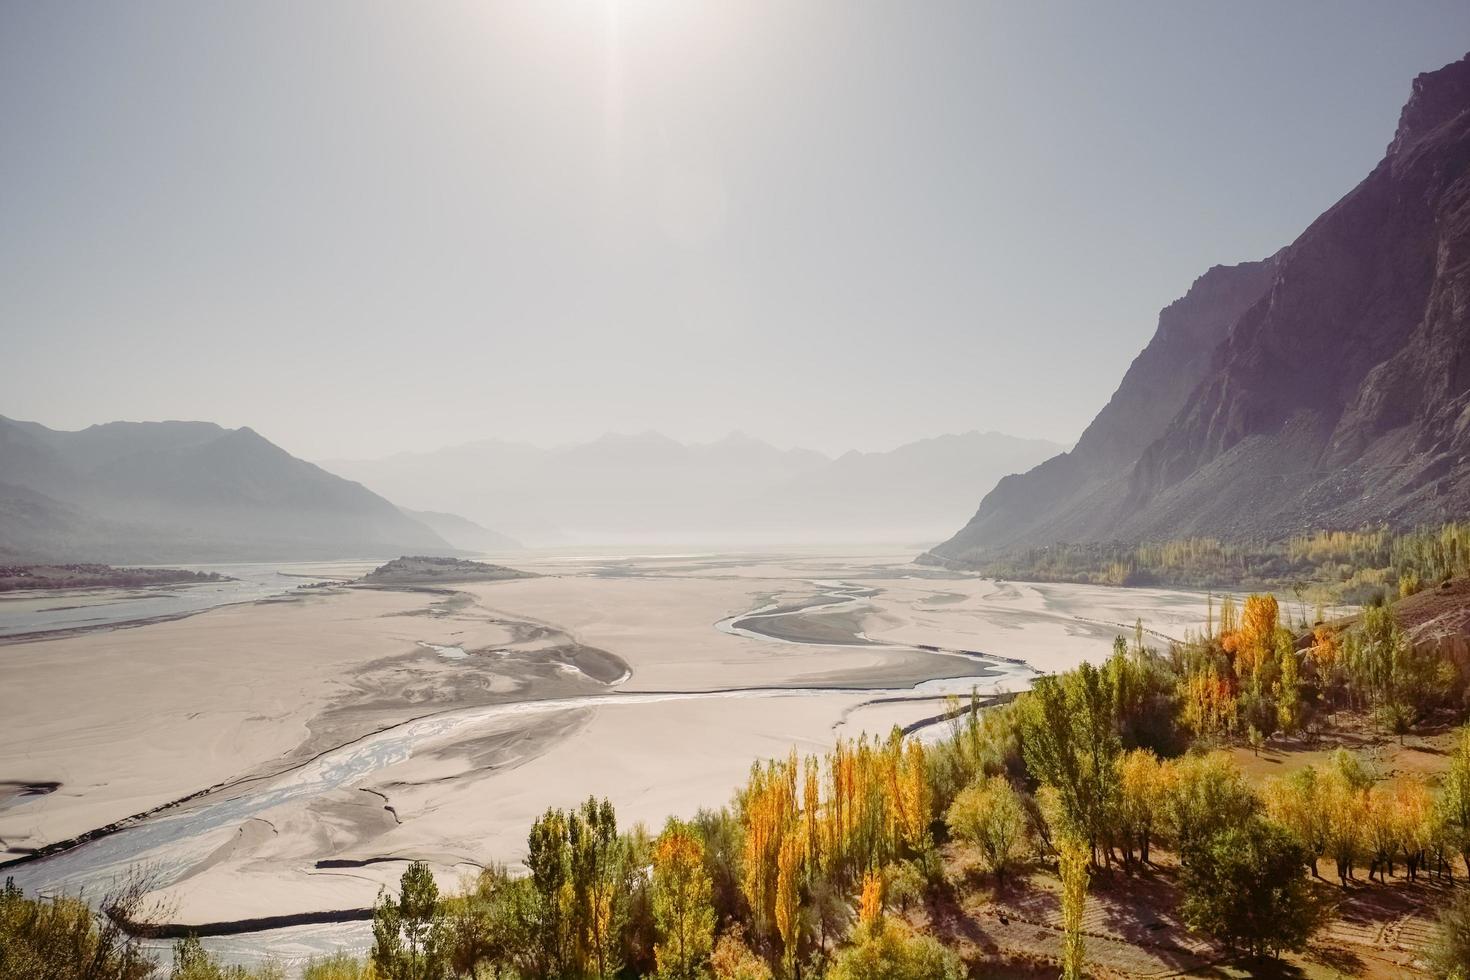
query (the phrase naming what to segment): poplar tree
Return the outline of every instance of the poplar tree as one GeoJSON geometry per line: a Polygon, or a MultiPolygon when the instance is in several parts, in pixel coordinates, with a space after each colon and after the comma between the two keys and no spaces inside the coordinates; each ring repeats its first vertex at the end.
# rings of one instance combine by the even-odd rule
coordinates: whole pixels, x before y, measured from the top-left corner
{"type": "Polygon", "coordinates": [[[404,872],[400,881],[400,892],[396,902],[385,893],[380,895],[373,917],[373,941],[372,958],[379,973],[387,980],[439,980],[446,975],[449,944],[445,919],[439,906],[438,888],[427,865],[415,860],[404,872]]]}
{"type": "Polygon", "coordinates": [[[1068,835],[1061,841],[1059,851],[1059,867],[1062,883],[1062,920],[1064,933],[1062,955],[1062,980],[1083,980],[1085,960],[1085,940],[1083,928],[1090,859],[1090,849],[1084,841],[1068,835]]]}
{"type": "Polygon", "coordinates": [[[712,950],[715,918],[712,902],[712,881],[704,866],[705,849],[691,826],[671,818],[655,845],[652,883],[653,911],[659,939],[655,947],[655,957],[659,976],[673,980],[692,980],[701,975],[712,950]]]}

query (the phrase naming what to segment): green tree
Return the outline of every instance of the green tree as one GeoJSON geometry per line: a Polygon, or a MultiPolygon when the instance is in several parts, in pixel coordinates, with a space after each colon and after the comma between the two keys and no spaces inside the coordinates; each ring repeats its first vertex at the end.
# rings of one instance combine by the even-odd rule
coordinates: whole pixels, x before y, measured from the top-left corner
{"type": "Polygon", "coordinates": [[[988,870],[1003,882],[1007,872],[1024,847],[1027,828],[1027,815],[1018,795],[1005,776],[996,775],[968,787],[960,792],[946,814],[946,822],[952,834],[981,850],[988,870]]]}
{"type": "Polygon", "coordinates": [[[1303,869],[1308,858],[1307,849],[1286,829],[1258,817],[1244,823],[1217,831],[1209,837],[1192,842],[1182,879],[1186,895],[1181,909],[1191,926],[1215,936],[1233,950],[1243,950],[1257,957],[1278,955],[1281,951],[1301,949],[1322,922],[1322,908],[1312,894],[1303,869]]]}
{"type": "Polygon", "coordinates": [[[1301,726],[1304,710],[1298,661],[1291,632],[1283,629],[1278,631],[1277,651],[1279,663],[1279,676],[1275,688],[1276,697],[1277,723],[1281,732],[1288,737],[1294,735],[1301,726]]]}
{"type": "Polygon", "coordinates": [[[424,862],[414,861],[401,876],[399,897],[396,901],[383,892],[374,911],[372,960],[384,980],[440,980],[447,975],[450,938],[445,918],[440,908],[438,888],[428,867],[424,862]]]}
{"type": "Polygon", "coordinates": [[[1171,764],[1172,773],[1163,796],[1163,811],[1167,827],[1184,862],[1190,859],[1193,844],[1209,838],[1219,829],[1244,822],[1258,811],[1261,803],[1231,758],[1222,751],[1204,755],[1187,756],[1171,764]]]}
{"type": "Polygon", "coordinates": [[[1357,626],[1348,632],[1343,655],[1343,664],[1352,687],[1373,710],[1381,725],[1389,732],[1402,736],[1435,701],[1442,689],[1441,660],[1431,649],[1420,649],[1410,642],[1390,606],[1366,606],[1357,626]]]}
{"type": "Polygon", "coordinates": [[[529,943],[527,925],[531,921],[535,895],[530,878],[511,878],[504,867],[496,865],[484,869],[461,895],[446,902],[450,936],[449,963],[456,975],[477,976],[481,967],[489,967],[493,977],[526,961],[529,943]]]}
{"type": "Polygon", "coordinates": [[[1028,769],[1035,778],[1055,788],[1066,831],[1077,833],[1087,842],[1092,862],[1097,865],[1100,848],[1108,842],[1118,794],[1117,758],[1121,755],[1121,742],[1115,728],[1113,695],[1105,675],[1087,662],[1059,678],[1041,677],[1024,700],[1023,749],[1028,769]]]}
{"type": "Polygon", "coordinates": [[[572,814],[568,822],[568,842],[571,858],[572,880],[581,942],[585,949],[589,967],[600,980],[604,980],[619,971],[620,925],[625,914],[626,884],[623,840],[618,835],[615,811],[609,801],[590,798],[583,803],[579,813],[572,814]]]}
{"type": "Polygon", "coordinates": [[[528,855],[526,861],[535,898],[526,911],[526,927],[530,935],[533,954],[527,965],[527,972],[536,977],[562,977],[571,974],[574,964],[575,923],[574,918],[575,893],[572,882],[571,852],[567,817],[563,811],[550,809],[534,822],[528,838],[528,855]]]}

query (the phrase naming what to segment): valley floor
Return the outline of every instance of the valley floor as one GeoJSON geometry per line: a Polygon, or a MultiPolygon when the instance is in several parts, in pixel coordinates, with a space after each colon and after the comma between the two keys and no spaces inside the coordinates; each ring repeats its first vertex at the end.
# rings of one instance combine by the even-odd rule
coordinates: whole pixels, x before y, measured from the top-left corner
{"type": "MultiPolygon", "coordinates": [[[[415,858],[430,861],[444,884],[489,862],[516,862],[534,816],[594,795],[610,797],[626,825],[726,802],[754,759],[829,748],[836,736],[918,723],[941,712],[946,694],[1023,689],[1034,675],[1105,657],[1113,638],[1141,618],[1160,643],[1203,621],[1203,596],[1170,591],[1001,583],[911,564],[908,554],[808,553],[779,555],[539,556],[516,564],[545,577],[421,591],[331,585],[131,628],[0,645],[0,859],[26,889],[99,889],[132,866],[148,868],[169,921],[195,926],[363,908],[415,858]],[[101,829],[112,830],[73,847],[64,842],[101,829]]],[[[288,956],[366,942],[366,923],[345,923],[212,940],[218,950],[265,950],[288,956]]]]}

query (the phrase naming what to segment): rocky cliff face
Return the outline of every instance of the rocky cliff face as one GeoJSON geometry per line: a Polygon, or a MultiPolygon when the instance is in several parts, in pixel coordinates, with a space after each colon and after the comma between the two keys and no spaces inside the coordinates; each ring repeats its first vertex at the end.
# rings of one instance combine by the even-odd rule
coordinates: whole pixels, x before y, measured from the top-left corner
{"type": "Polygon", "coordinates": [[[1072,449],[1023,474],[1004,477],[984,500],[973,520],[954,538],[934,552],[956,558],[1039,541],[1080,540],[1101,517],[1100,508],[1116,509],[1119,488],[1144,449],[1163,433],[1211,367],[1213,352],[1242,313],[1264,295],[1275,272],[1277,257],[1261,261],[1212,268],[1197,280],[1186,295],[1162,310],[1154,336],[1132,363],[1117,390],[1072,449]]]}
{"type": "Polygon", "coordinates": [[[1301,530],[1383,521],[1406,526],[1470,513],[1470,62],[1468,58],[1418,78],[1386,156],[1370,175],[1278,255],[1263,263],[1212,270],[1161,316],[1158,332],[1076,449],[995,487],[965,530],[935,550],[939,557],[974,561],[1000,551],[1066,541],[1159,539],[1191,534],[1280,537],[1301,530]]]}

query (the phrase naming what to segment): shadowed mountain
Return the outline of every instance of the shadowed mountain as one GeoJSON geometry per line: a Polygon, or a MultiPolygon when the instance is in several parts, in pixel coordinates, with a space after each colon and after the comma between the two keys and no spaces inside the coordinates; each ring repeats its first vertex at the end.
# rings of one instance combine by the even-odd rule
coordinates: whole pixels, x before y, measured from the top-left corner
{"type": "Polygon", "coordinates": [[[1417,78],[1386,156],[1367,178],[1312,224],[1293,244],[1265,262],[1212,270],[1161,316],[1158,331],[1074,451],[996,485],[965,529],[932,552],[940,558],[973,562],[1007,551],[1062,542],[1154,540],[1191,535],[1273,539],[1308,529],[1354,527],[1380,521],[1403,526],[1464,516],[1470,507],[1470,222],[1470,62],[1468,58],[1417,78]]]}
{"type": "Polygon", "coordinates": [[[138,562],[329,558],[398,554],[408,550],[448,553],[454,549],[438,535],[371,491],[294,457],[246,427],[232,430],[197,422],[110,423],[75,432],[56,431],[37,424],[0,418],[0,552],[15,557],[138,562]]]}

